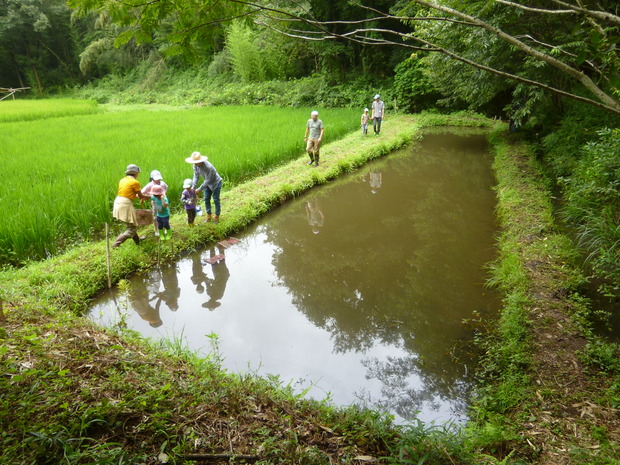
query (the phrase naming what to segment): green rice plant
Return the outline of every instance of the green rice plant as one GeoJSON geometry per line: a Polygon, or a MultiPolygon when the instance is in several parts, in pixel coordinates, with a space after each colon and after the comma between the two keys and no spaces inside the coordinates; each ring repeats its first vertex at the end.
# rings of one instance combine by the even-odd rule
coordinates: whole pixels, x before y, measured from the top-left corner
{"type": "Polygon", "coordinates": [[[56,117],[84,115],[96,113],[100,111],[95,101],[91,100],[56,99],[42,100],[7,100],[0,101],[0,123],[27,121],[56,117]]]}
{"type": "MultiPolygon", "coordinates": [[[[154,169],[160,170],[169,186],[167,195],[174,212],[181,209],[180,197],[183,179],[193,177],[192,166],[184,161],[194,151],[199,151],[213,163],[224,180],[224,190],[303,154],[305,125],[311,109],[245,106],[241,107],[209,107],[163,111],[138,110],[11,123],[11,128],[3,138],[0,155],[3,161],[3,182],[0,186],[0,199],[11,220],[0,223],[0,261],[16,264],[53,255],[77,242],[101,236],[104,222],[111,222],[111,211],[118,184],[128,164],[136,163],[143,169],[138,179],[143,187],[149,180],[149,172],[154,169]]],[[[321,117],[326,126],[325,143],[332,141],[357,128],[357,111],[349,109],[321,110],[321,117]]]]}

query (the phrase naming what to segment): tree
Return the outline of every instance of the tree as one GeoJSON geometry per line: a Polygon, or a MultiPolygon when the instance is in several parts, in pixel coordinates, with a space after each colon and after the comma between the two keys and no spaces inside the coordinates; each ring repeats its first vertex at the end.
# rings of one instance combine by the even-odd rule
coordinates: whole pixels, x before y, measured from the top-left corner
{"type": "Polygon", "coordinates": [[[42,93],[47,85],[61,84],[68,79],[73,80],[76,75],[76,48],[73,39],[71,21],[71,12],[63,0],[0,0],[0,79],[7,85],[24,87],[28,85],[34,88],[36,92],[42,93]]]}
{"type": "MultiPolygon", "coordinates": [[[[237,17],[254,16],[257,23],[291,37],[314,41],[347,41],[360,45],[399,47],[431,53],[438,53],[467,66],[531,88],[535,87],[556,95],[577,100],[620,115],[620,59],[618,52],[620,17],[615,12],[616,1],[601,1],[591,8],[586,0],[524,0],[520,2],[505,0],[445,0],[441,1],[403,0],[392,5],[391,11],[386,11],[386,2],[375,1],[364,5],[357,1],[346,3],[347,13],[344,18],[338,18],[344,8],[342,2],[274,0],[270,2],[241,0],[162,0],[117,2],[113,0],[70,0],[69,4],[81,11],[96,9],[109,11],[114,19],[133,28],[117,38],[120,43],[133,37],[139,40],[150,40],[164,17],[175,24],[167,38],[173,45],[171,49],[180,51],[224,21],[237,17]]],[[[475,89],[476,77],[474,73],[468,87],[475,89]]]]}

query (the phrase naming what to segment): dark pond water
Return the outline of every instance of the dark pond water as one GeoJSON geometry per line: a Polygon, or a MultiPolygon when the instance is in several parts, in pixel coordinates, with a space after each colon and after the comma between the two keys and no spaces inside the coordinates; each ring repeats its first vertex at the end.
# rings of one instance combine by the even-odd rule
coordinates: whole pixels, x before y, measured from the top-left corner
{"type": "Polygon", "coordinates": [[[216,333],[223,366],[230,371],[278,375],[284,384],[292,383],[298,391],[310,387],[308,396],[319,399],[329,398],[337,405],[357,404],[390,411],[399,422],[417,417],[425,421],[465,420],[475,361],[471,354],[472,327],[462,320],[494,315],[498,305],[496,296],[485,287],[485,264],[494,258],[494,180],[484,135],[429,134],[419,142],[285,204],[236,237],[240,242],[209,248],[154,272],[131,279],[131,296],[116,291],[103,295],[92,308],[91,317],[105,325],[114,325],[124,310],[129,327],[156,339],[164,337],[183,338],[189,347],[208,354],[212,350],[210,334],[216,333]],[[225,257],[214,265],[208,262],[219,254],[225,257]]]}

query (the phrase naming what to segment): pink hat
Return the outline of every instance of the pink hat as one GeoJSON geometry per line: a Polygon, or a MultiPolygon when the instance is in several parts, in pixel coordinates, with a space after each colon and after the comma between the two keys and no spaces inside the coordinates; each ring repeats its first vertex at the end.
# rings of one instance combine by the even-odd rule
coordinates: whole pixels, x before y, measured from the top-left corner
{"type": "Polygon", "coordinates": [[[151,194],[154,195],[160,195],[164,194],[164,188],[159,185],[154,185],[151,189],[151,194]]]}

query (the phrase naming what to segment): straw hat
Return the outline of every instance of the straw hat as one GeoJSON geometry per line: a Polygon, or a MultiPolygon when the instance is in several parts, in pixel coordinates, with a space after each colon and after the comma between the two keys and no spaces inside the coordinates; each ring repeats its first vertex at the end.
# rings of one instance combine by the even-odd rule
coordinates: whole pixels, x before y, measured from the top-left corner
{"type": "Polygon", "coordinates": [[[126,169],[125,174],[137,174],[141,172],[141,170],[137,165],[133,164],[129,164],[126,169]]]}
{"type": "Polygon", "coordinates": [[[156,185],[151,188],[151,194],[154,195],[160,195],[164,194],[164,188],[158,185],[156,185]]]}
{"type": "Polygon", "coordinates": [[[207,161],[209,159],[205,156],[201,155],[201,153],[196,151],[197,152],[193,152],[191,156],[185,159],[186,162],[190,163],[195,164],[207,161]]]}

